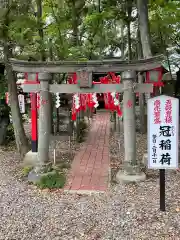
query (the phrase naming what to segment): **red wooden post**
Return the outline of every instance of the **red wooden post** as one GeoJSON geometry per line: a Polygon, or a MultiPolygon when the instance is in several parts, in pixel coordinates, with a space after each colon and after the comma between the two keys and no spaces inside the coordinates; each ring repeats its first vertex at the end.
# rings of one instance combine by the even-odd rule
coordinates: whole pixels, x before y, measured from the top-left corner
{"type": "MultiPolygon", "coordinates": [[[[37,152],[38,148],[38,119],[37,102],[37,93],[30,93],[31,103],[31,140],[32,152],[37,152]]],[[[30,81],[28,73],[25,74],[26,83],[37,84],[39,83],[38,78],[38,73],[36,73],[35,79],[31,79],[30,81]]],[[[34,77],[34,74],[33,75],[34,77]]]]}

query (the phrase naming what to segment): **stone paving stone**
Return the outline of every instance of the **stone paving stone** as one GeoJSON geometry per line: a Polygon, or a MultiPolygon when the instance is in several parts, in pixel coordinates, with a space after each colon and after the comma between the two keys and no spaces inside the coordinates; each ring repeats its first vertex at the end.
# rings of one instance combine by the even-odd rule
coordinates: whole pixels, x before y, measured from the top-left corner
{"type": "Polygon", "coordinates": [[[110,122],[110,117],[108,112],[98,112],[95,116],[90,130],[89,135],[78,153],[75,155],[70,173],[68,177],[67,183],[64,189],[68,191],[68,190],[72,190],[76,192],[84,190],[89,191],[106,191],[108,188],[109,180],[110,156],[109,147],[110,122]]]}

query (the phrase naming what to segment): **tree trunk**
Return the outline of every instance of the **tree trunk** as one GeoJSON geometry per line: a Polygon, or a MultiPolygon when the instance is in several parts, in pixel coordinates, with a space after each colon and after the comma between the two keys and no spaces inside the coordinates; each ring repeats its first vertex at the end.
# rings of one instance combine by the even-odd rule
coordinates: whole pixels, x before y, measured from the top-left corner
{"type": "MultiPolygon", "coordinates": [[[[145,119],[145,94],[143,93],[139,93],[139,104],[140,112],[139,110],[140,120],[140,131],[143,135],[145,133],[147,129],[146,128],[146,124],[147,126],[145,119]]],[[[137,51],[138,59],[142,59],[143,57],[142,46],[140,36],[140,32],[138,28],[137,34],[137,38],[138,42],[137,47],[137,51]]],[[[138,76],[138,83],[144,83],[144,78],[142,74],[143,73],[139,73],[138,76]]]]}
{"type": "Polygon", "coordinates": [[[132,60],[132,55],[131,42],[131,35],[130,26],[130,22],[128,22],[127,26],[128,32],[127,36],[128,42],[128,59],[129,61],[132,60]]]}
{"type": "Polygon", "coordinates": [[[40,46],[41,60],[43,61],[47,60],[46,59],[44,44],[44,34],[43,30],[42,15],[42,0],[36,0],[37,8],[37,17],[38,29],[40,40],[40,46]]]}
{"type": "MultiPolygon", "coordinates": [[[[139,93],[139,106],[140,112],[139,110],[140,120],[140,131],[143,135],[147,130],[146,128],[147,126],[145,115],[145,97],[144,93],[139,93]]],[[[142,84],[144,82],[144,78],[142,74],[140,72],[138,75],[138,83],[142,84]]]]}
{"type": "Polygon", "coordinates": [[[142,48],[141,37],[139,28],[138,27],[137,34],[137,42],[138,40],[137,49],[137,53],[138,59],[142,59],[143,57],[143,52],[142,48]]]}
{"type": "MultiPolygon", "coordinates": [[[[152,57],[151,44],[150,31],[149,27],[148,10],[148,0],[137,0],[138,15],[139,25],[140,34],[142,47],[143,55],[144,58],[147,58],[152,57]]],[[[154,87],[154,93],[155,96],[159,95],[159,87],[154,87]]]]}
{"type": "MultiPolygon", "coordinates": [[[[50,94],[49,98],[51,110],[51,132],[53,135],[54,131],[54,121],[53,116],[54,108],[53,101],[53,97],[52,93],[49,92],[49,96],[50,94]]],[[[50,61],[51,61],[55,60],[53,58],[53,52],[52,43],[52,39],[49,40],[50,45],[49,50],[49,55],[50,61]]],[[[53,80],[55,74],[52,73],[52,80],[53,80]]],[[[52,81],[51,82],[50,84],[52,84],[52,81]]]]}
{"type": "Polygon", "coordinates": [[[76,7],[76,1],[73,0],[72,3],[72,24],[73,38],[72,40],[73,46],[78,46],[79,39],[78,38],[78,28],[79,22],[78,13],[76,7]]]}
{"type": "Polygon", "coordinates": [[[148,12],[148,0],[137,0],[138,15],[139,21],[139,26],[141,41],[143,53],[144,58],[147,58],[152,56],[151,46],[150,33],[149,27],[148,12]]]}
{"type": "Polygon", "coordinates": [[[11,65],[9,62],[9,58],[12,57],[8,46],[6,42],[4,42],[4,55],[5,65],[7,73],[8,88],[10,104],[12,117],[13,124],[15,136],[16,144],[19,153],[20,153],[22,159],[29,150],[28,141],[26,136],[25,133],[24,129],[21,115],[19,105],[17,92],[16,79],[14,72],[13,73],[11,65]]]}
{"type": "Polygon", "coordinates": [[[121,23],[121,59],[124,60],[124,49],[125,51],[124,47],[125,49],[124,36],[124,23],[121,23]]]}
{"type": "Polygon", "coordinates": [[[129,0],[127,2],[127,33],[128,49],[128,59],[129,61],[132,60],[132,51],[131,44],[132,46],[131,41],[131,27],[130,29],[131,25],[131,20],[132,6],[132,2],[133,1],[129,0]]]}

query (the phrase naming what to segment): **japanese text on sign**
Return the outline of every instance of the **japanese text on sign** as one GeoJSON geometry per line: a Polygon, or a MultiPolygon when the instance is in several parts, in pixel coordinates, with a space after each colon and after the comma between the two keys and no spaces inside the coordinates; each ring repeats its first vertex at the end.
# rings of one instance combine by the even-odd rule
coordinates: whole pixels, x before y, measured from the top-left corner
{"type": "Polygon", "coordinates": [[[160,118],[161,110],[161,104],[160,100],[155,100],[154,103],[154,124],[160,124],[161,122],[160,118]]]}
{"type": "Polygon", "coordinates": [[[179,115],[179,100],[177,99],[162,95],[158,97],[154,98],[148,100],[148,164],[149,168],[160,169],[172,169],[178,167],[178,137],[179,115]],[[153,110],[153,115],[152,113],[153,110]]]}
{"type": "Polygon", "coordinates": [[[167,101],[166,99],[165,108],[165,123],[170,123],[171,125],[172,121],[172,101],[168,99],[167,101]]]}
{"type": "Polygon", "coordinates": [[[21,113],[25,113],[25,99],[23,94],[19,94],[18,97],[20,111],[21,113]]]}

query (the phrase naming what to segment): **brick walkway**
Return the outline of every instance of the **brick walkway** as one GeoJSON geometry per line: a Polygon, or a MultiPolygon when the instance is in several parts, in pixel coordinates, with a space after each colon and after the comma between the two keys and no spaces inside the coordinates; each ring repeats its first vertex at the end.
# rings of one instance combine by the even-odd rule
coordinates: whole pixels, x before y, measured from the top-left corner
{"type": "Polygon", "coordinates": [[[105,112],[98,112],[94,117],[91,128],[86,140],[78,153],[76,154],[72,164],[72,168],[66,185],[64,190],[71,191],[79,192],[94,191],[106,191],[108,187],[109,181],[110,160],[109,155],[109,145],[110,123],[110,118],[109,113],[105,112]]]}

